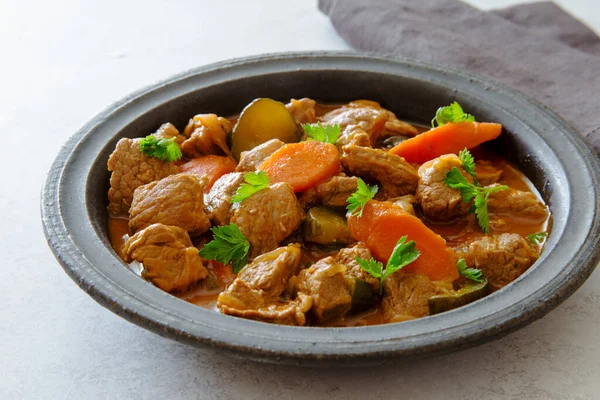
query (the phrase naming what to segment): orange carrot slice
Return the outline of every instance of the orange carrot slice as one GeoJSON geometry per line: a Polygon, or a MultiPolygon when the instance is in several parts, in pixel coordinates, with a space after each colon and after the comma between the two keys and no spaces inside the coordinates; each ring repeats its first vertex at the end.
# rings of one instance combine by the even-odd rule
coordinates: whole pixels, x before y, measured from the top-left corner
{"type": "Polygon", "coordinates": [[[388,151],[393,154],[403,157],[408,162],[421,164],[442,155],[452,153],[456,154],[465,148],[472,148],[484,142],[497,138],[501,133],[502,129],[502,125],[495,123],[473,122],[461,122],[457,123],[449,123],[432,129],[412,138],[405,140],[388,151]]]}
{"type": "Polygon", "coordinates": [[[209,177],[209,182],[203,191],[208,192],[216,180],[220,178],[223,175],[234,171],[237,164],[232,158],[223,156],[211,155],[207,155],[202,157],[193,159],[180,166],[179,167],[179,171],[209,177]]]}
{"type": "Polygon", "coordinates": [[[341,168],[338,150],[334,145],[327,143],[312,140],[298,143],[287,144],[276,151],[261,164],[258,169],[264,171],[269,178],[271,183],[281,182],[285,182],[289,184],[295,192],[302,192],[329,178],[338,174],[341,168]]]}
{"type": "Polygon", "coordinates": [[[417,248],[421,254],[419,258],[401,270],[424,275],[433,280],[441,280],[452,281],[459,277],[455,255],[452,249],[447,246],[445,240],[430,229],[418,218],[408,213],[393,204],[371,200],[365,206],[362,217],[354,216],[349,217],[348,226],[355,239],[364,242],[371,251],[376,259],[386,263],[391,255],[395,245],[401,237],[407,236],[409,240],[414,240],[417,248]]]}

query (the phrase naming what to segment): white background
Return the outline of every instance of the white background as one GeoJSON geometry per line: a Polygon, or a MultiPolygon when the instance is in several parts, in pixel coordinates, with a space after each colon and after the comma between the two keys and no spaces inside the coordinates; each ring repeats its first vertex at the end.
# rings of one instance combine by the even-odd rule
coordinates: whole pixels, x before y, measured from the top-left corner
{"type": "MultiPolygon", "coordinates": [[[[545,318],[500,340],[458,353],[394,367],[345,370],[314,370],[257,364],[183,346],[134,326],[96,304],[66,276],[45,244],[39,214],[39,194],[46,171],[63,142],[88,119],[114,101],[139,88],[189,68],[229,58],[278,51],[333,49],[349,49],[311,0],[218,1],[148,0],[143,2],[63,0],[33,2],[0,0],[0,267],[0,399],[167,398],[334,399],[367,398],[433,399],[438,398],[484,399],[491,398],[528,399],[600,399],[600,273],[596,273],[572,297],[545,318]]],[[[560,1],[565,7],[600,32],[600,8],[596,0],[560,1]]],[[[518,2],[498,0],[470,2],[483,8],[496,7],[518,2]]]]}

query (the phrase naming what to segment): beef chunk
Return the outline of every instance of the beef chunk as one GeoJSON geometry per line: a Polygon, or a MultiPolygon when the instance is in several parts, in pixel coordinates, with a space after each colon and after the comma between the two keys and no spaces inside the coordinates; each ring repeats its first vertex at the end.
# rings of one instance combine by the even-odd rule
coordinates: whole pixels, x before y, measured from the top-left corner
{"type": "Polygon", "coordinates": [[[368,133],[361,128],[357,126],[352,126],[343,131],[337,140],[336,145],[340,151],[344,146],[348,145],[352,145],[364,147],[372,147],[371,140],[368,133]]]}
{"type": "Polygon", "coordinates": [[[345,248],[339,251],[335,258],[335,262],[346,266],[345,276],[362,280],[368,283],[372,287],[373,293],[378,293],[379,289],[379,280],[375,278],[364,270],[360,266],[356,261],[356,257],[367,260],[371,259],[372,255],[369,249],[363,244],[360,243],[350,248],[345,248]]]}
{"type": "Polygon", "coordinates": [[[160,224],[153,224],[129,238],[125,244],[123,250],[125,261],[129,263],[135,260],[143,264],[144,269],[141,275],[158,287],[168,292],[185,290],[190,286],[207,277],[208,271],[204,266],[196,248],[192,244],[187,232],[179,227],[160,224]]]}
{"type": "Polygon", "coordinates": [[[177,226],[187,231],[194,236],[202,234],[210,228],[210,222],[204,211],[203,191],[206,181],[192,174],[181,174],[173,175],[137,188],[134,195],[130,212],[129,229],[133,233],[155,223],[161,223],[167,225],[177,226]]]}
{"type": "Polygon", "coordinates": [[[299,295],[293,300],[286,299],[284,295],[289,280],[296,272],[301,259],[300,245],[292,244],[261,255],[242,269],[232,284],[223,292],[219,296],[217,306],[225,314],[262,321],[290,325],[305,325],[305,314],[310,308],[313,300],[307,295],[299,295]]]}
{"type": "Polygon", "coordinates": [[[184,131],[184,135],[188,138],[181,146],[182,153],[188,158],[196,158],[205,155],[210,154],[223,155],[221,154],[229,155],[230,151],[227,145],[227,135],[231,133],[232,129],[231,123],[226,119],[213,114],[201,114],[193,117],[189,122],[184,131]]]}
{"type": "Polygon", "coordinates": [[[377,180],[382,186],[379,197],[384,199],[397,197],[409,194],[414,194],[417,187],[418,180],[417,171],[407,162],[401,157],[394,155],[382,150],[352,145],[344,146],[341,161],[344,168],[352,174],[359,176],[368,180],[377,180]]]}
{"type": "Polygon", "coordinates": [[[422,211],[424,216],[433,221],[448,221],[468,214],[469,204],[463,201],[460,191],[449,187],[445,184],[443,180],[448,172],[454,167],[458,168],[468,181],[472,183],[473,181],[472,177],[463,170],[461,161],[455,154],[447,154],[434,159],[425,163],[418,169],[419,181],[416,196],[417,201],[422,211]]]}
{"type": "Polygon", "coordinates": [[[291,187],[285,183],[277,183],[252,195],[241,202],[233,204],[231,208],[232,213],[230,222],[235,223],[251,245],[249,257],[252,258],[267,251],[273,250],[299,226],[303,217],[303,211],[291,187]]]}
{"type": "Polygon", "coordinates": [[[534,193],[508,188],[510,189],[494,192],[490,196],[488,202],[488,208],[489,212],[498,215],[507,215],[513,217],[522,218],[537,221],[544,221],[548,216],[547,208],[537,197],[534,193]]]}
{"type": "Polygon", "coordinates": [[[180,134],[176,127],[170,123],[166,123],[161,125],[157,131],[153,134],[155,137],[167,139],[175,138],[175,142],[180,146],[185,141],[186,137],[180,134]]]}
{"type": "Polygon", "coordinates": [[[309,98],[303,98],[299,100],[293,99],[289,100],[291,101],[285,105],[292,115],[295,121],[298,125],[317,122],[316,113],[316,102],[309,98]]]}
{"type": "Polygon", "coordinates": [[[240,185],[244,182],[244,174],[240,172],[235,172],[221,176],[214,184],[206,196],[206,210],[212,223],[215,225],[221,226],[228,225],[231,217],[231,199],[235,194],[240,185]]]}
{"type": "Polygon", "coordinates": [[[466,258],[468,264],[480,269],[487,278],[492,289],[496,290],[506,285],[516,279],[523,273],[539,258],[537,253],[526,239],[517,234],[511,234],[505,233],[500,235],[487,236],[475,241],[470,244],[466,258]]]}
{"type": "Polygon", "coordinates": [[[296,290],[300,293],[308,294],[312,299],[312,305],[311,312],[317,323],[321,324],[341,319],[350,311],[352,299],[344,278],[345,266],[334,261],[333,257],[327,257],[300,272],[296,286],[296,290]]]}
{"type": "MultiPolygon", "coordinates": [[[[219,309],[225,314],[253,320],[283,325],[303,326],[306,322],[306,314],[310,309],[312,305],[312,298],[300,292],[295,299],[291,300],[274,301],[257,309],[241,309],[236,307],[238,304],[233,297],[227,295],[223,295],[224,291],[219,297],[224,299],[219,303],[219,309]]],[[[241,283],[236,286],[236,291],[241,294],[245,291],[251,292],[245,283],[241,283]]]]}
{"type": "Polygon", "coordinates": [[[473,242],[469,246],[468,253],[466,259],[468,265],[482,270],[483,274],[487,279],[492,290],[497,290],[503,287],[517,278],[522,274],[537,260],[538,256],[537,252],[533,249],[529,242],[519,235],[505,233],[500,235],[489,235],[473,242]]]}
{"type": "Polygon", "coordinates": [[[256,171],[263,162],[267,158],[277,150],[286,144],[282,141],[275,138],[255,147],[251,150],[242,152],[238,166],[236,167],[236,171],[243,172],[256,171]]]}
{"type": "Polygon", "coordinates": [[[139,145],[140,139],[132,139],[124,138],[118,142],[115,150],[108,159],[108,169],[112,172],[110,180],[110,188],[108,193],[109,203],[108,210],[110,215],[115,216],[124,216],[128,214],[135,189],[143,185],[176,173],[178,172],[178,168],[172,163],[165,162],[157,159],[145,156],[141,151],[139,145]]]}
{"type": "Polygon", "coordinates": [[[251,244],[250,258],[275,248],[299,226],[303,217],[303,211],[292,189],[285,183],[276,183],[267,188],[256,193],[239,203],[231,204],[231,198],[243,182],[243,173],[237,172],[224,175],[215,183],[207,195],[206,208],[213,224],[222,226],[234,222],[251,244]]]}
{"type": "MultiPolygon", "coordinates": [[[[237,276],[237,280],[247,283],[251,289],[260,291],[261,298],[271,300],[279,298],[286,289],[288,280],[296,273],[301,259],[301,248],[299,244],[289,244],[291,245],[281,247],[257,257],[249,264],[242,269],[237,276]]],[[[260,300],[258,303],[246,302],[246,305],[261,305],[260,300]]]]}
{"type": "Polygon", "coordinates": [[[498,182],[499,181],[503,171],[494,167],[489,161],[485,160],[478,160],[475,164],[476,178],[479,183],[483,186],[487,186],[498,182]]]}
{"type": "Polygon", "coordinates": [[[299,199],[300,203],[305,207],[310,207],[319,204],[331,207],[346,207],[348,198],[356,191],[358,179],[357,177],[350,177],[341,175],[339,176],[335,176],[304,192],[299,199]]]}
{"type": "Polygon", "coordinates": [[[373,101],[363,100],[357,100],[332,111],[322,116],[320,120],[329,125],[338,124],[342,132],[337,144],[341,146],[349,144],[364,146],[374,145],[380,137],[398,135],[415,136],[418,132],[415,127],[397,119],[393,113],[381,107],[379,103],[373,101]],[[368,140],[369,144],[364,143],[366,137],[368,140]]]}
{"type": "Polygon", "coordinates": [[[399,271],[390,275],[384,282],[384,296],[382,300],[384,322],[398,322],[410,319],[423,317],[429,315],[428,299],[436,294],[436,289],[432,282],[426,276],[414,274],[409,274],[399,271]]]}

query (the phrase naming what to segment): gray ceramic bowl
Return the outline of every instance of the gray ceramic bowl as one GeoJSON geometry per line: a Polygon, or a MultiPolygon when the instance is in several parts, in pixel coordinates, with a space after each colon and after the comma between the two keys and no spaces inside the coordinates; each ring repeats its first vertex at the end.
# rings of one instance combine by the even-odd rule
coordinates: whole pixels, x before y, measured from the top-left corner
{"type": "Polygon", "coordinates": [[[42,196],[42,216],[48,243],[62,266],[72,279],[100,304],[132,322],[161,335],[194,346],[209,345],[224,351],[263,361],[314,365],[380,363],[383,359],[416,357],[466,348],[507,334],[541,317],[562,302],[584,282],[600,259],[600,169],[597,157],[573,130],[549,110],[501,84],[462,72],[413,61],[343,53],[298,53],[269,55],[224,62],[192,70],[140,91],[116,103],[98,115],[72,137],[61,150],[47,177],[42,196]],[[457,100],[481,120],[499,121],[506,130],[491,147],[515,161],[533,182],[551,208],[553,215],[552,233],[538,262],[516,281],[488,297],[457,310],[408,322],[368,327],[341,328],[285,327],[226,316],[184,302],[160,290],[131,273],[113,251],[107,239],[107,195],[109,180],[106,162],[116,143],[121,137],[138,137],[153,132],[162,122],[169,121],[181,128],[195,113],[210,112],[226,115],[238,112],[255,97],[270,97],[284,101],[305,96],[328,102],[341,102],[362,98],[375,100],[405,119],[428,123],[438,106],[457,100]]]}

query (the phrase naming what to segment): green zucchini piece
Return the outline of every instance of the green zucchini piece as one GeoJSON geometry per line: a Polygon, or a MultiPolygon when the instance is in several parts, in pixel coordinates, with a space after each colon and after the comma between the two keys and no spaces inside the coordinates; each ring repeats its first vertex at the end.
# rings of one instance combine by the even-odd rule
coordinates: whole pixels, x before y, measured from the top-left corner
{"type": "Polygon", "coordinates": [[[351,307],[351,312],[359,312],[367,310],[374,306],[374,299],[373,292],[372,288],[370,284],[363,280],[349,277],[346,277],[347,285],[350,292],[352,298],[351,307]]]}
{"type": "Polygon", "coordinates": [[[348,228],[346,218],[342,215],[327,207],[321,206],[310,208],[307,214],[303,224],[304,239],[308,241],[323,245],[338,244],[347,244],[353,239],[348,228]]]}
{"type": "Polygon", "coordinates": [[[430,315],[436,314],[454,309],[475,301],[484,297],[489,292],[487,278],[484,281],[480,283],[469,281],[459,290],[449,294],[433,296],[428,299],[430,315]]]}

